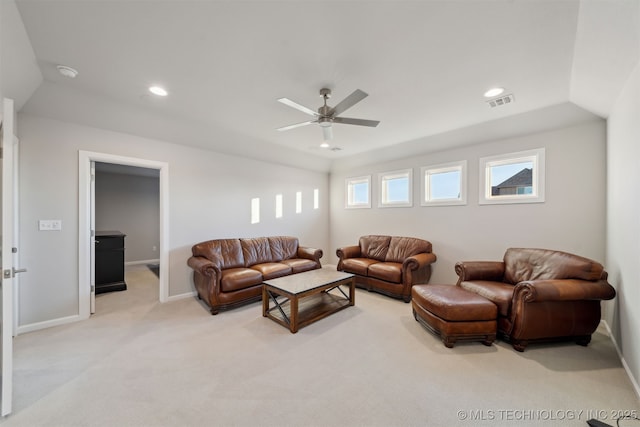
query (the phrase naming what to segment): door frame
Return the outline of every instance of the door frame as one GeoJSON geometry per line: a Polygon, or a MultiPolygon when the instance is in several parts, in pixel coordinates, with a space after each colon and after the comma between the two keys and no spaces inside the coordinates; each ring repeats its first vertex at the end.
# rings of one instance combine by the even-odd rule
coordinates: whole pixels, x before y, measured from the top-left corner
{"type": "Polygon", "coordinates": [[[159,218],[160,228],[159,238],[160,242],[159,247],[160,268],[159,283],[159,300],[163,303],[169,301],[169,250],[169,200],[168,163],[152,160],[79,150],[79,231],[78,252],[79,258],[78,262],[79,270],[79,318],[84,319],[90,318],[91,282],[91,248],[93,240],[91,233],[91,162],[100,162],[154,169],[159,170],[159,218]]]}

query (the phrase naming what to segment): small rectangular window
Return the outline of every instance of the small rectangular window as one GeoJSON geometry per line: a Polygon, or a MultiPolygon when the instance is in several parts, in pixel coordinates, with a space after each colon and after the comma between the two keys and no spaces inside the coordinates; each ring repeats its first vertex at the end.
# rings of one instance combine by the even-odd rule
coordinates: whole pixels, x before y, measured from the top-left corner
{"type": "Polygon", "coordinates": [[[351,178],[347,178],[345,182],[346,189],[345,191],[346,195],[345,208],[371,208],[371,176],[370,176],[366,176],[351,178]]]}
{"type": "Polygon", "coordinates": [[[480,204],[534,203],[540,203],[545,201],[544,191],[545,185],[545,148],[538,149],[496,156],[480,158],[480,204]]]}
{"type": "Polygon", "coordinates": [[[275,217],[278,218],[282,218],[283,214],[283,198],[282,194],[277,194],[275,200],[275,217]]]}
{"type": "Polygon", "coordinates": [[[467,160],[462,161],[424,167],[421,169],[422,175],[422,197],[421,206],[463,205],[467,203],[467,177],[466,179],[467,160]]]}
{"type": "Polygon", "coordinates": [[[319,189],[314,189],[313,196],[313,209],[319,209],[319,189]]]}
{"type": "Polygon", "coordinates": [[[301,213],[302,211],[302,193],[298,191],[297,193],[296,191],[296,213],[301,213]]]}
{"type": "Polygon", "coordinates": [[[379,207],[408,207],[412,206],[412,169],[403,170],[383,173],[379,174],[380,196],[379,207]]]}
{"type": "Polygon", "coordinates": [[[260,199],[258,198],[252,198],[251,201],[251,224],[255,224],[260,222],[260,199]]]}

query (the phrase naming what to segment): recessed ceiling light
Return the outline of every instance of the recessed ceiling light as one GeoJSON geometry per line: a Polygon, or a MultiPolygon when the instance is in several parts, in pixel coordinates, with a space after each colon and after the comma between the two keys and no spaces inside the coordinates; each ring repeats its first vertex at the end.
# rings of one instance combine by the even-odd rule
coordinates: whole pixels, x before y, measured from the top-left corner
{"type": "Polygon", "coordinates": [[[70,67],[63,65],[57,65],[57,69],[62,76],[69,78],[75,78],[78,74],[77,70],[74,69],[70,67]]]}
{"type": "Polygon", "coordinates": [[[159,86],[151,86],[150,88],[149,86],[149,91],[154,94],[159,96],[163,96],[163,97],[168,95],[168,92],[163,88],[159,86]]]}
{"type": "Polygon", "coordinates": [[[329,147],[329,143],[325,142],[324,142],[320,144],[320,147],[323,148],[327,148],[329,147]]]}
{"type": "Polygon", "coordinates": [[[484,93],[484,97],[490,98],[493,97],[497,96],[503,93],[504,92],[504,88],[499,87],[495,87],[488,90],[484,93]]]}

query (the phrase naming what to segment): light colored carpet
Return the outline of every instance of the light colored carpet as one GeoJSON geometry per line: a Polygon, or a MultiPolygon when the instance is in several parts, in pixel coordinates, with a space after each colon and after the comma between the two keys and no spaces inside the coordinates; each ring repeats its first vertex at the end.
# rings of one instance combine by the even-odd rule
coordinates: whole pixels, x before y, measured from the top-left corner
{"type": "Polygon", "coordinates": [[[260,302],[213,316],[194,298],[160,305],[157,276],[143,266],[127,270],[128,291],[98,295],[96,314],[86,321],[22,335],[15,339],[14,411],[0,423],[9,426],[475,426],[479,425],[532,426],[586,426],[586,419],[602,414],[613,426],[612,411],[640,411],[640,404],[608,336],[600,329],[587,348],[572,344],[536,345],[519,354],[503,341],[488,347],[478,343],[463,343],[450,350],[414,320],[409,304],[358,289],[355,305],[293,333],[261,315],[260,302]]]}

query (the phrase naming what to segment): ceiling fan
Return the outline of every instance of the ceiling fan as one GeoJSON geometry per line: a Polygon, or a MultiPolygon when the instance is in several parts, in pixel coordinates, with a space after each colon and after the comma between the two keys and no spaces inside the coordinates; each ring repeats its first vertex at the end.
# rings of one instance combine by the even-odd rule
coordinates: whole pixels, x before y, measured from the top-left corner
{"type": "Polygon", "coordinates": [[[301,105],[287,98],[282,98],[278,99],[279,102],[315,117],[315,119],[283,127],[276,129],[279,131],[283,131],[316,123],[322,128],[324,141],[332,139],[332,124],[335,123],[364,126],[375,127],[381,122],[378,121],[353,118],[339,117],[339,115],[365,98],[369,94],[357,89],[344,99],[333,108],[327,105],[327,101],[331,95],[331,90],[326,88],[321,88],[320,95],[324,101],[324,105],[318,108],[317,112],[311,109],[301,105]]]}

